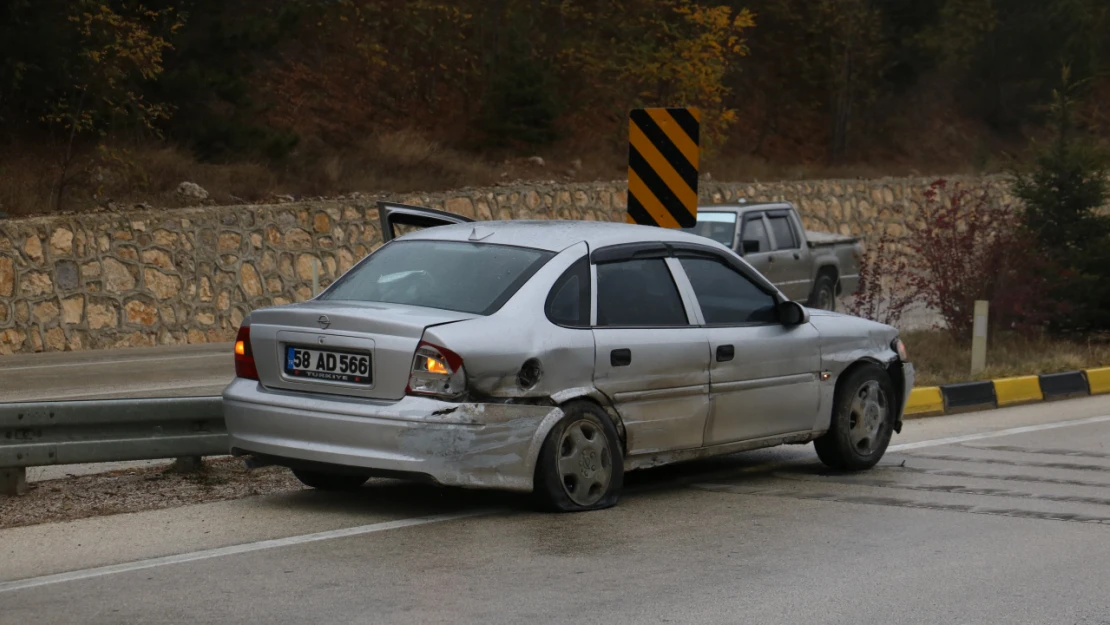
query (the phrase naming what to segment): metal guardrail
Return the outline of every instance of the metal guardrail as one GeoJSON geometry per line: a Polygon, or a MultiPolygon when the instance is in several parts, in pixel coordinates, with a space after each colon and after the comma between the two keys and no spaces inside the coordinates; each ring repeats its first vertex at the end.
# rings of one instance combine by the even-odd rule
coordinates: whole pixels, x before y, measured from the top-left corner
{"type": "Polygon", "coordinates": [[[0,404],[0,494],[17,494],[25,489],[26,468],[40,466],[221,455],[228,453],[228,444],[222,409],[222,397],[124,399],[0,404]]]}

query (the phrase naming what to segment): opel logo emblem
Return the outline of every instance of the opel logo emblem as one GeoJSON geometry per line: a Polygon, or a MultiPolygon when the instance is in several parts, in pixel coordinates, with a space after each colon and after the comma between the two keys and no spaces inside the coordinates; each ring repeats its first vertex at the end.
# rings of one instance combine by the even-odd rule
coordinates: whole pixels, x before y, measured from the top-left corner
{"type": "Polygon", "coordinates": [[[328,316],[322,314],[317,320],[322,329],[326,329],[330,326],[331,322],[328,316]]]}

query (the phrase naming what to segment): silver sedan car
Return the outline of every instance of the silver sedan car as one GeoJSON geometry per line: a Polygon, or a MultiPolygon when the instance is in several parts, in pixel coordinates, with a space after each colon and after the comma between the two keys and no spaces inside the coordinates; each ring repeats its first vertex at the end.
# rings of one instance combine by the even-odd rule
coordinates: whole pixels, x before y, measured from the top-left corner
{"type": "Polygon", "coordinates": [[[233,454],[252,456],[249,463],[287,465],[304,484],[321,489],[355,489],[374,476],[428,480],[445,485],[529,492],[547,509],[570,511],[604,508],[617,503],[626,471],[758,448],[812,442],[822,462],[838,470],[863,470],[877,464],[900,425],[915,374],[894,328],[862,319],[803,307],[787,298],[735,253],[711,240],[674,230],[613,223],[540,221],[458,223],[462,218],[429,209],[383,204],[380,209],[386,243],[309,302],[254,311],[240,329],[235,349],[237,378],[222,393],[233,454]],[[395,238],[401,226],[425,228],[395,238]]]}

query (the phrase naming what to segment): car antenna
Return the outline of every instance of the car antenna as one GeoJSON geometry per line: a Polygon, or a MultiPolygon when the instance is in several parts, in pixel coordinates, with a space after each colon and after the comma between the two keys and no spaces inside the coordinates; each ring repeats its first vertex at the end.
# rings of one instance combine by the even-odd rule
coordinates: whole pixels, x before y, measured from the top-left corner
{"type": "Polygon", "coordinates": [[[473,227],[471,233],[468,238],[468,240],[473,241],[478,241],[488,237],[494,233],[491,231],[484,233],[479,233],[477,227],[473,227]]]}

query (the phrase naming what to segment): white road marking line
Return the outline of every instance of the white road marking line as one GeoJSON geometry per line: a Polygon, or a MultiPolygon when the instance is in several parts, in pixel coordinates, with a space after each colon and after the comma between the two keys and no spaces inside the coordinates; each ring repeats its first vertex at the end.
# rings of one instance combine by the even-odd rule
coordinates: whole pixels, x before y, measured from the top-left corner
{"type": "Polygon", "coordinates": [[[230,350],[225,352],[191,355],[157,357],[153,358],[140,358],[109,360],[92,360],[85,362],[76,362],[8,367],[0,367],[0,372],[8,372],[73,367],[96,365],[110,365],[140,363],[153,363],[183,360],[214,358],[230,358],[230,350]]]}
{"type": "Polygon", "coordinates": [[[988,432],[973,434],[895,445],[888,447],[887,452],[897,452],[966,442],[1055,429],[1106,422],[1110,420],[1110,415],[1080,419],[1013,428],[988,432]]]}
{"type": "Polygon", "coordinates": [[[458,513],[417,517],[290,537],[255,542],[182,554],[160,557],[57,574],[0,583],[0,593],[39,587],[61,583],[88,579],[175,564],[185,563],[232,555],[304,544],[320,541],[361,535],[403,528],[494,514],[494,509],[458,513]]]}

